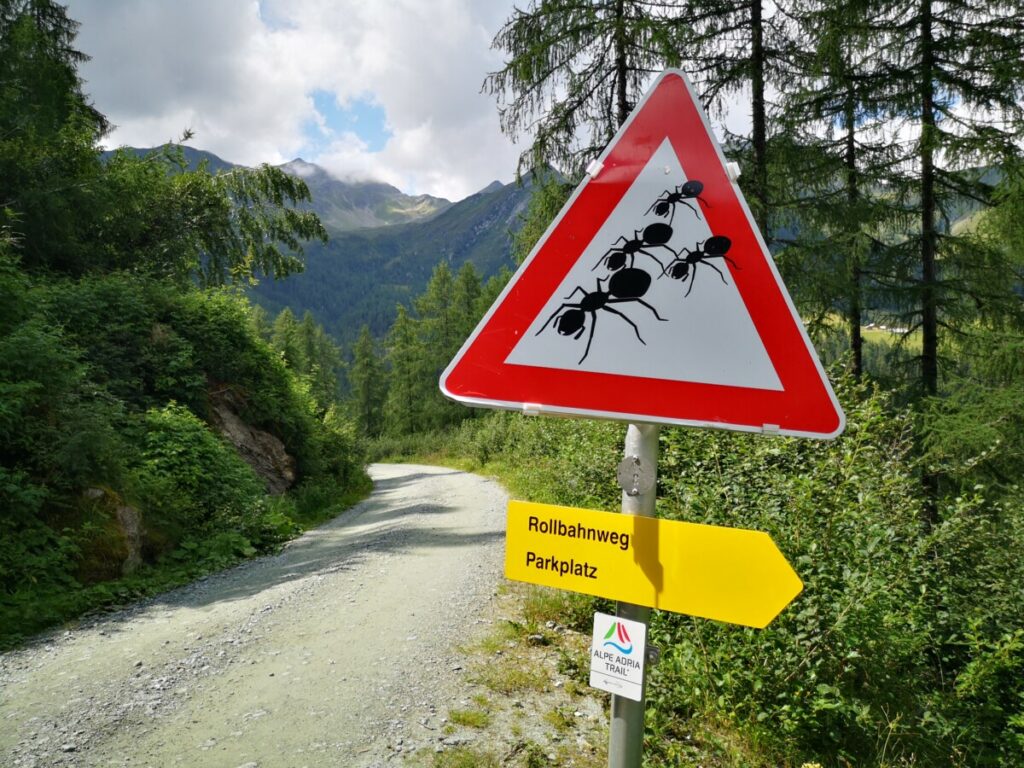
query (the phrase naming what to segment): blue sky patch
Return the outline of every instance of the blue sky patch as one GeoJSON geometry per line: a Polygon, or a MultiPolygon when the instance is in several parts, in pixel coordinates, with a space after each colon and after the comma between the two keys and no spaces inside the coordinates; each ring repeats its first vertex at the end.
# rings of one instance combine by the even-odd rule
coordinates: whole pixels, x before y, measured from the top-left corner
{"type": "Polygon", "coordinates": [[[365,143],[369,152],[381,151],[392,134],[387,125],[386,111],[370,98],[365,97],[352,100],[342,107],[332,92],[320,89],[311,93],[315,108],[323,120],[323,126],[309,120],[305,126],[305,141],[300,154],[307,159],[314,159],[328,149],[333,140],[345,133],[353,133],[365,143]]]}
{"type": "Polygon", "coordinates": [[[278,10],[276,3],[270,3],[265,0],[259,0],[257,5],[260,20],[271,30],[296,29],[296,25],[292,22],[288,20],[284,14],[278,10]]]}

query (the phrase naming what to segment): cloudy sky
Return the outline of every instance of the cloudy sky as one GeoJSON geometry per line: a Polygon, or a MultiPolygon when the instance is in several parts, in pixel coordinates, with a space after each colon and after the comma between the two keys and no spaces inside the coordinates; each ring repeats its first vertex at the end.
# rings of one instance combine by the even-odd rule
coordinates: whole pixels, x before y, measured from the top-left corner
{"type": "Polygon", "coordinates": [[[494,98],[480,93],[483,77],[503,64],[500,54],[490,49],[490,41],[511,10],[512,0],[259,0],[69,0],[69,15],[81,23],[77,47],[93,58],[80,70],[94,103],[117,126],[106,142],[111,145],[152,146],[177,137],[188,127],[196,133],[190,143],[238,164],[280,163],[301,156],[343,176],[384,179],[405,191],[460,199],[497,179],[511,181],[518,150],[499,130],[494,98]]]}
{"type": "Polygon", "coordinates": [[[238,164],[281,163],[297,157],[316,162],[341,177],[381,179],[408,193],[429,193],[457,201],[496,180],[511,181],[519,148],[499,131],[495,98],[479,92],[485,75],[502,67],[502,54],[489,48],[494,35],[511,12],[514,0],[68,0],[70,16],[81,23],[77,47],[93,59],[80,69],[94,103],[116,126],[106,144],[148,147],[179,138],[186,127],[196,133],[190,143],[238,164]]]}

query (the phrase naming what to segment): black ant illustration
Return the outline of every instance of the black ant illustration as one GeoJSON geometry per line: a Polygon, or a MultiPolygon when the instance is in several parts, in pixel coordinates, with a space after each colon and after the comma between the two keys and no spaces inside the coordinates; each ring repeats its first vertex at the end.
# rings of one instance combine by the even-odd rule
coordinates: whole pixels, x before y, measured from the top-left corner
{"type": "Polygon", "coordinates": [[[674,191],[664,191],[661,196],[651,206],[646,213],[654,212],[658,216],[669,216],[669,225],[673,222],[677,205],[681,203],[687,207],[699,217],[698,211],[687,200],[697,199],[707,205],[707,201],[699,196],[705,186],[698,180],[690,180],[681,185],[675,187],[674,191]]]}
{"type": "Polygon", "coordinates": [[[710,237],[702,243],[698,243],[694,250],[682,248],[686,255],[682,257],[677,256],[675,260],[667,265],[663,270],[662,275],[685,282],[689,279],[689,287],[684,296],[689,296],[695,282],[696,268],[698,264],[704,264],[718,273],[723,282],[727,284],[724,275],[720,269],[707,260],[713,258],[722,258],[735,268],[739,269],[738,265],[726,254],[731,246],[731,240],[725,236],[718,235],[710,237]]]}
{"type": "Polygon", "coordinates": [[[641,298],[650,286],[651,276],[641,269],[627,268],[606,279],[609,288],[604,291],[600,277],[596,281],[596,289],[590,293],[578,285],[566,299],[572,299],[578,292],[584,295],[579,302],[565,302],[551,315],[535,336],[542,332],[553,323],[556,331],[561,335],[580,339],[586,329],[587,315],[590,315],[590,326],[587,344],[583,355],[577,363],[581,364],[588,357],[595,330],[598,310],[603,310],[622,317],[633,329],[639,341],[646,345],[636,324],[624,313],[608,305],[626,303],[639,303],[649,309],[659,321],[666,321],[658,313],[656,309],[641,298]]]}
{"type": "Polygon", "coordinates": [[[624,236],[620,236],[614,245],[606,252],[592,269],[593,271],[603,264],[611,271],[617,271],[625,267],[628,258],[630,268],[634,265],[635,254],[642,253],[650,257],[664,270],[664,263],[646,249],[650,247],[659,247],[668,250],[674,258],[678,258],[678,254],[667,245],[672,236],[673,231],[670,225],[662,223],[652,223],[642,230],[634,230],[634,239],[628,239],[624,236]]]}

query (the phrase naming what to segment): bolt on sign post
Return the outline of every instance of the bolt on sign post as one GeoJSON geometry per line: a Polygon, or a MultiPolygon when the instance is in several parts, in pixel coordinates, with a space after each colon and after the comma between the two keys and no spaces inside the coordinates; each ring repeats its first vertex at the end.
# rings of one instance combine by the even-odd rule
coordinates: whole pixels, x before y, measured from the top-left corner
{"type": "MultiPolygon", "coordinates": [[[[468,405],[574,417],[608,418],[629,422],[620,476],[623,514],[654,518],[659,425],[708,427],[767,434],[830,439],[843,432],[845,417],[705,115],[682,71],[668,70],[660,75],[616,134],[440,378],[440,387],[445,396],[468,405]]],[[[612,695],[611,768],[640,766],[644,702],[612,695]]],[[[620,619],[647,623],[650,607],[623,600],[617,609],[620,619]]]]}

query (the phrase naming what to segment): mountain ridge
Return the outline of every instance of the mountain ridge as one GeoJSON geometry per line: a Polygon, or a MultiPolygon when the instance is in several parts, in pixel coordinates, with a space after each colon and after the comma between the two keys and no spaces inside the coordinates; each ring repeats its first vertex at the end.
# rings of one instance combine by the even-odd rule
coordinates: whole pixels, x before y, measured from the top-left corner
{"type": "Polygon", "coordinates": [[[341,231],[392,225],[430,217],[450,207],[453,203],[447,199],[426,195],[409,195],[390,184],[375,180],[344,180],[335,176],[321,166],[297,158],[278,166],[285,172],[302,179],[309,187],[313,200],[302,207],[314,210],[328,228],[341,231]]]}
{"type": "MultiPolygon", "coordinates": [[[[303,180],[309,187],[313,200],[298,206],[302,209],[315,211],[328,230],[342,231],[393,225],[428,218],[450,207],[453,203],[447,199],[424,194],[408,195],[392,185],[378,180],[348,180],[337,177],[321,166],[298,157],[275,167],[303,180]]],[[[180,145],[188,170],[195,170],[203,164],[213,173],[226,172],[241,166],[226,160],[211,152],[187,145],[180,145]]],[[[141,156],[160,151],[163,147],[139,148],[126,146],[119,148],[141,156]]],[[[113,150],[103,151],[103,158],[113,154],[113,150]]]]}
{"type": "MultiPolygon", "coordinates": [[[[514,268],[511,256],[511,236],[520,226],[534,183],[526,176],[522,182],[503,184],[497,180],[455,203],[427,195],[407,195],[384,181],[341,181],[316,164],[297,158],[276,167],[305,181],[313,199],[300,207],[317,212],[331,236],[326,244],[311,242],[304,245],[304,271],[279,281],[265,279],[246,290],[251,298],[273,315],[287,307],[300,317],[307,309],[334,339],[347,346],[354,341],[364,323],[377,336],[384,336],[394,319],[398,304],[410,305],[413,298],[423,291],[433,271],[443,259],[456,271],[466,262],[472,262],[484,281],[505,267],[514,268]]],[[[224,172],[239,167],[207,151],[181,145],[188,169],[196,169],[203,163],[213,172],[224,172]]],[[[141,156],[155,150],[125,147],[141,156]]]]}
{"type": "Polygon", "coordinates": [[[363,323],[369,326],[374,336],[384,336],[396,316],[398,304],[410,305],[413,298],[423,291],[435,267],[443,260],[455,271],[471,261],[485,281],[505,267],[515,268],[511,256],[511,235],[519,228],[534,185],[529,179],[520,184],[491,185],[429,217],[394,225],[332,232],[328,244],[310,243],[305,248],[305,270],[282,281],[264,280],[250,290],[250,295],[269,312],[275,313],[287,307],[300,316],[306,309],[345,347],[354,342],[363,323]]]}

